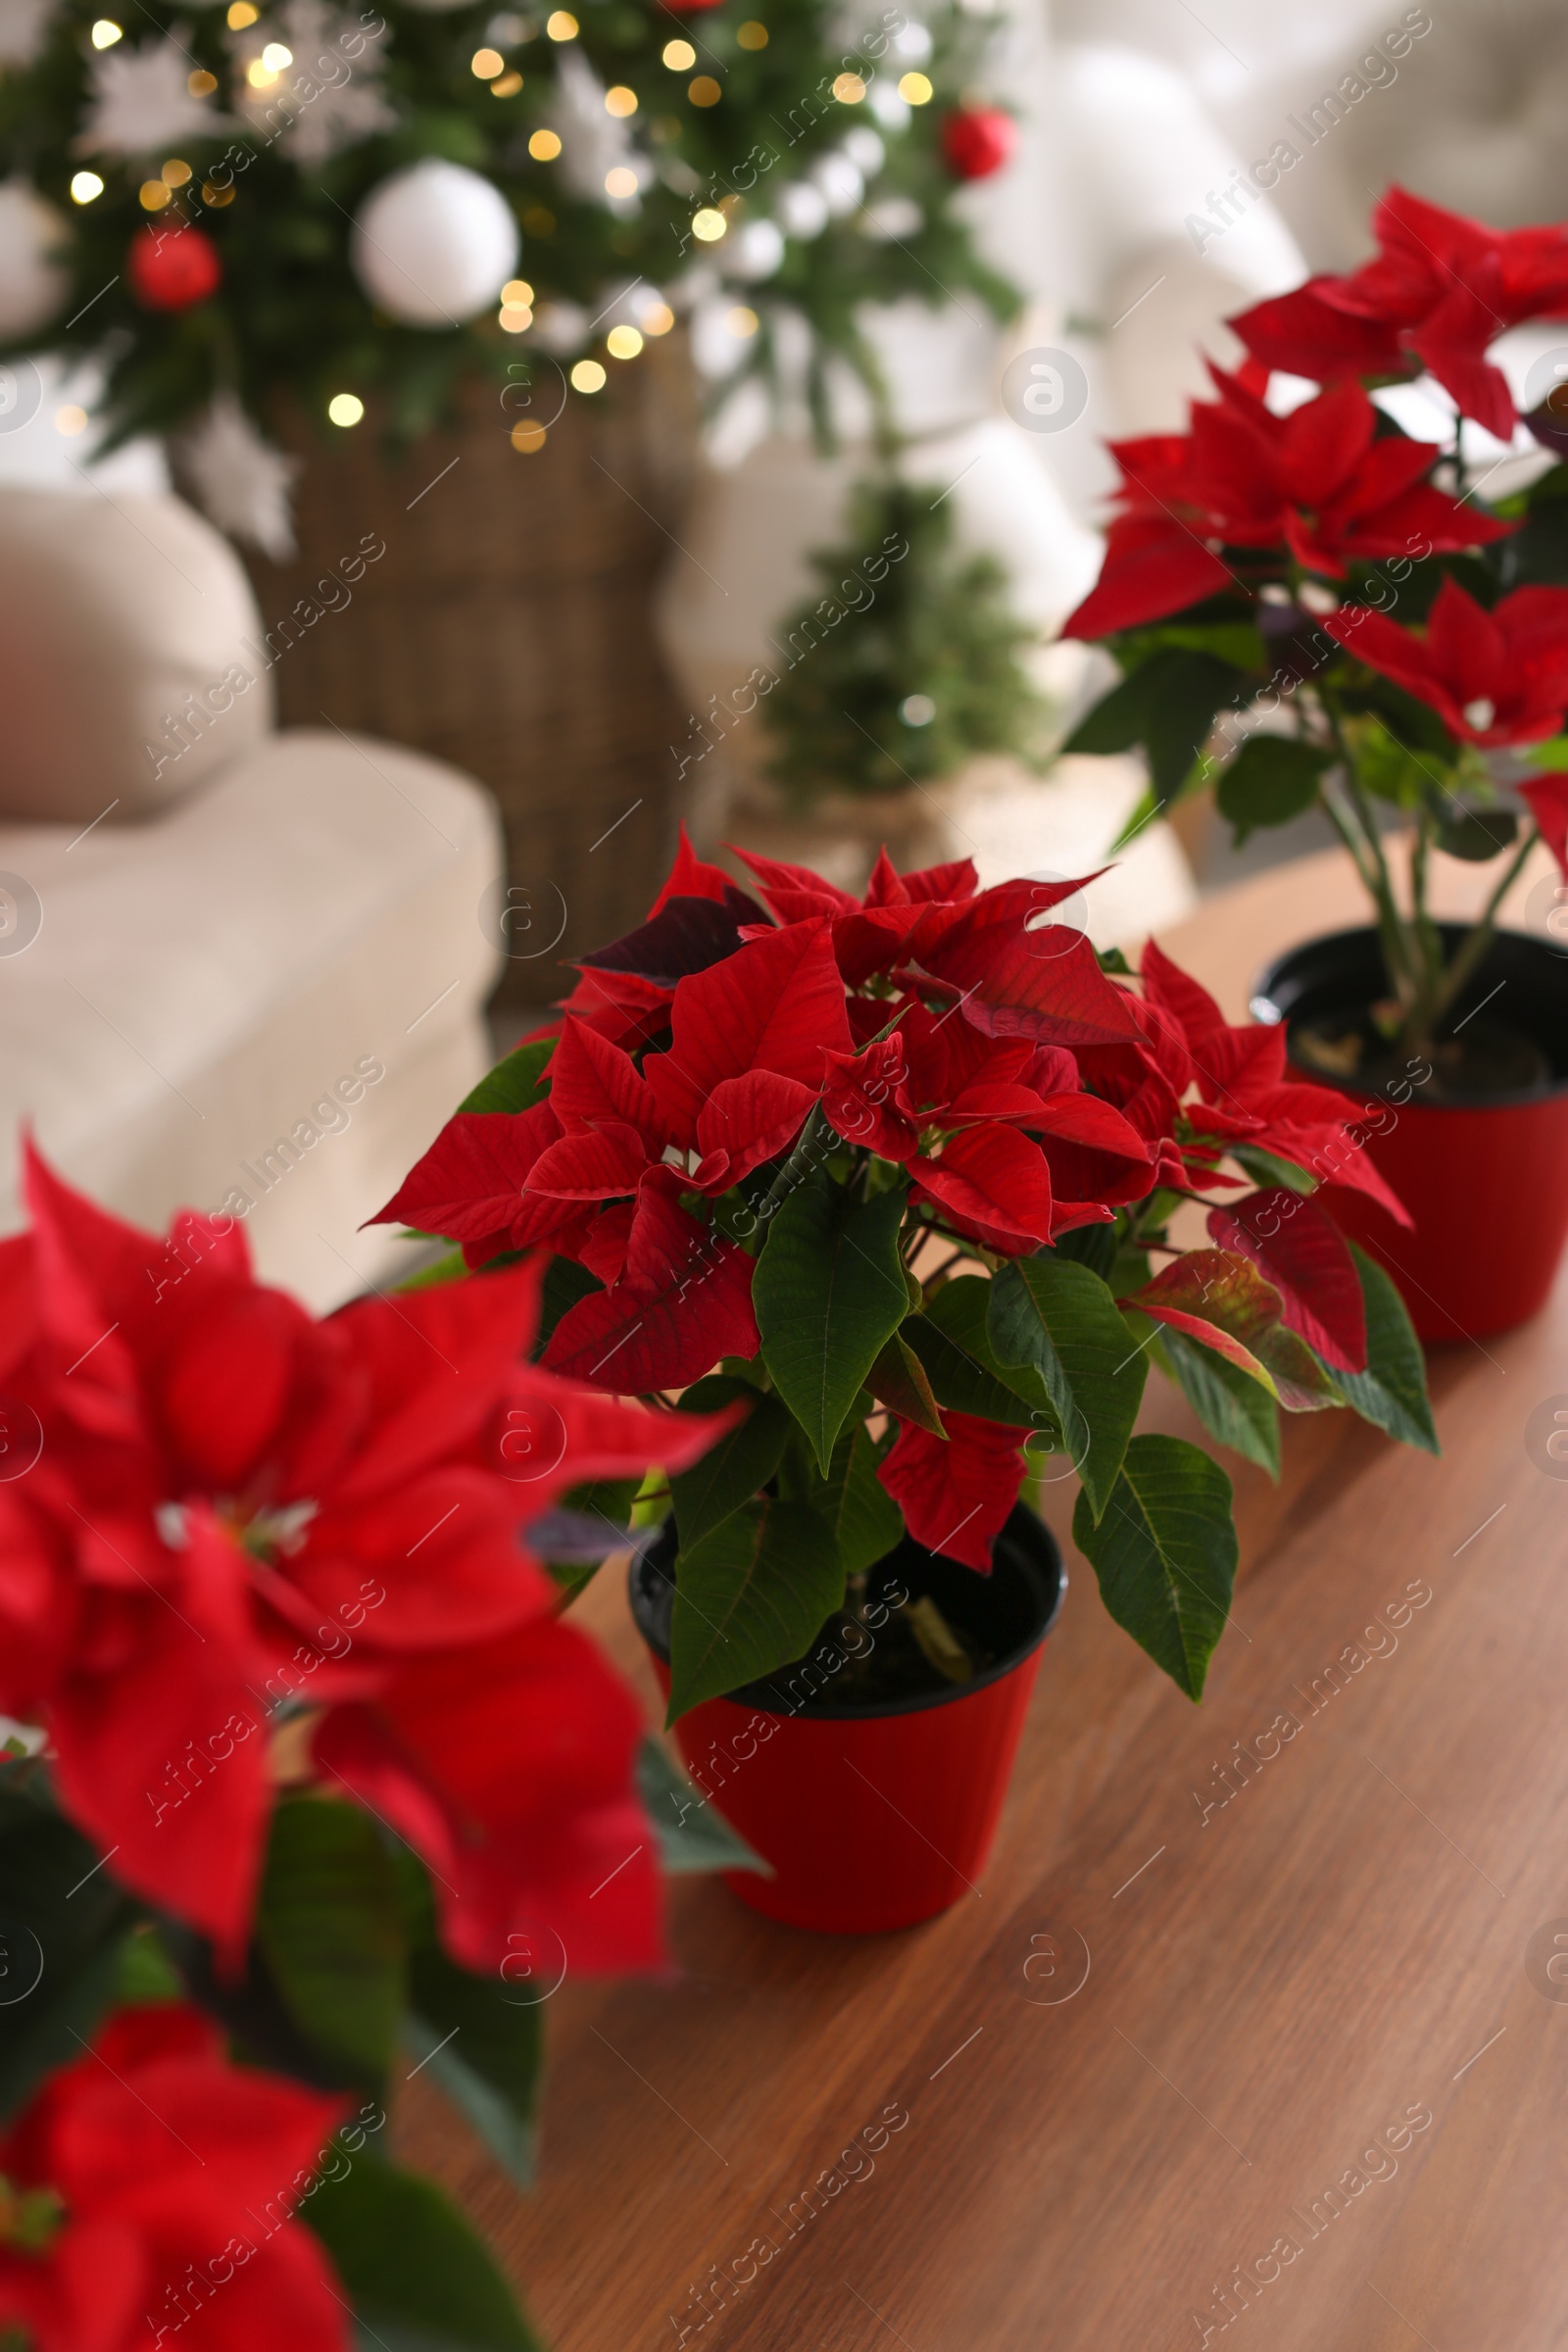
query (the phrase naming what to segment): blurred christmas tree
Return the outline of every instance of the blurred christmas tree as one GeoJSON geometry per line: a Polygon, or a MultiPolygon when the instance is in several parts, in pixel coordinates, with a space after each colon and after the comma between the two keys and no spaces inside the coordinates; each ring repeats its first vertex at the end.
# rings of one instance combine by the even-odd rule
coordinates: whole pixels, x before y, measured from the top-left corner
{"type": "Polygon", "coordinates": [[[897,792],[953,775],[976,753],[1009,754],[1036,762],[1048,709],[1019,662],[1034,634],[1008,609],[1005,571],[991,555],[964,556],[956,548],[953,518],[938,487],[880,477],[861,482],[851,497],[846,540],[811,557],[822,592],[801,605],[781,630],[784,665],[760,709],[774,748],[768,771],[797,805],[836,790],[858,794],[897,792]]]}
{"type": "Polygon", "coordinates": [[[265,547],[286,546],[289,462],[263,439],[287,395],[325,436],[375,409],[404,437],[428,429],[465,376],[514,386],[522,447],[572,393],[589,396],[685,314],[700,366],[721,387],[776,374],[783,348],[807,344],[807,386],[819,408],[829,354],[870,372],[856,317],[862,304],[972,292],[1004,318],[1013,292],[982,264],[952,203],[959,183],[1001,168],[1011,121],[973,100],[990,27],[956,0],[843,21],[839,0],[574,0],[572,8],[475,0],[391,0],[361,8],[327,0],[237,0],[193,6],[139,0],[122,24],[101,0],[0,0],[0,356],[46,348],[105,364],[108,440],[149,430],[190,437],[186,473],[223,526],[265,547]]]}

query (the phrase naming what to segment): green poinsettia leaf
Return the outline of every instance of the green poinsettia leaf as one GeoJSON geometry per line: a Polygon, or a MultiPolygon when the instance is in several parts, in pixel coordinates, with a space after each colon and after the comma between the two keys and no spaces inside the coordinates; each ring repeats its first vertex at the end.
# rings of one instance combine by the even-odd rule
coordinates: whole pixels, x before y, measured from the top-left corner
{"type": "MultiPolygon", "coordinates": [[[[456,2028],[443,2028],[415,2007],[405,2015],[402,2026],[403,2046],[414,2063],[410,2073],[423,2073],[443,2090],[517,2187],[529,2186],[535,2174],[535,2134],[531,2090],[527,2107],[497,2085],[486,2066],[473,2064],[474,2044],[456,2028]]],[[[535,2048],[533,2081],[537,2080],[538,2052],[535,2048]]]]}
{"type": "Polygon", "coordinates": [[[1206,1452],[1185,1441],[1155,1434],[1131,1438],[1103,1515],[1096,1522],[1086,1490],[1078,1495],[1072,1539],[1094,1567],[1107,1611],[1190,1697],[1200,1698],[1208,1662],[1226,1622],[1238,1557],[1230,1479],[1206,1452]]]}
{"type": "Polygon", "coordinates": [[[1328,1410],[1346,1403],[1346,1396],[1339,1371],[1331,1373],[1300,1336],[1281,1323],[1258,1337],[1256,1353],[1269,1372],[1281,1404],[1290,1412],[1328,1410]]]}
{"type": "Polygon", "coordinates": [[[1019,1428],[1039,1428],[1041,1415],[1054,1420],[1050,1399],[1030,1368],[1028,1377],[1031,1396],[1022,1395],[1015,1369],[1004,1366],[995,1352],[984,1320],[991,1281],[981,1277],[965,1277],[943,1286],[934,1296],[929,1309],[906,1320],[901,1335],[920,1363],[938,1406],[1019,1428]]]}
{"type": "Polygon", "coordinates": [[[904,1515],[877,1476],[879,1448],[862,1419],[855,1418],[840,1436],[826,1478],[814,1474],[814,1464],[800,1496],[831,1531],[846,1578],[863,1573],[897,1544],[904,1534],[904,1515]]]}
{"type": "Polygon", "coordinates": [[[256,1941],[273,1984],[309,2042],[353,2081],[377,2089],[385,2082],[404,1999],[406,1952],[396,1868],[377,1824],[356,1806],[302,1796],[286,1797],[274,1810],[258,1908],[256,1941]]]}
{"type": "Polygon", "coordinates": [[[904,1186],[859,1202],[825,1170],[817,1170],[795,1189],[776,1214],[754,1276],[753,1293],[764,1362],[784,1402],[808,1434],[824,1472],[846,1418],[876,1358],[907,1313],[908,1298],[898,1243],[905,1205],[904,1186]]]}
{"type": "Polygon", "coordinates": [[[502,2274],[473,2228],[435,2184],[397,2170],[363,2150],[339,2178],[323,2180],[300,2205],[299,2216],[323,2242],[365,2334],[372,2341],[419,2352],[543,2352],[502,2274]]]}
{"type": "Polygon", "coordinates": [[[962,1276],[947,1282],[936,1293],[927,1311],[930,1322],[965,1355],[975,1372],[997,1382],[1028,1409],[1031,1424],[1048,1440],[1059,1436],[1054,1402],[1034,1362],[1010,1364],[995,1348],[990,1320],[994,1278],[987,1276],[962,1276]]]}
{"type": "Polygon", "coordinates": [[[1280,1186],[1304,1197],[1314,1194],[1319,1180],[1305,1169],[1252,1145],[1237,1144],[1232,1146],[1231,1154],[1261,1188],[1280,1186]]]}
{"type": "Polygon", "coordinates": [[[550,1088],[544,1075],[559,1041],[554,1036],[525,1043],[502,1059],[458,1105],[460,1113],[516,1113],[532,1107],[547,1097],[550,1088]]]}
{"type": "Polygon", "coordinates": [[[550,1259],[541,1288],[539,1322],[530,1353],[535,1362],[541,1358],[557,1326],[570,1307],[604,1288],[593,1274],[574,1260],[559,1254],[550,1259]]]}
{"type": "Polygon", "coordinates": [[[1317,800],[1323,774],[1334,763],[1335,753],[1293,738],[1260,733],[1248,739],[1221,775],[1215,791],[1218,808],[1233,827],[1236,844],[1243,844],[1254,830],[1282,825],[1304,813],[1317,800]]]}
{"type": "Polygon", "coordinates": [[[941,1438],[946,1435],[931,1385],[923,1365],[901,1332],[894,1335],[875,1359],[867,1375],[866,1386],[872,1396],[894,1414],[941,1438]]]}
{"type": "Polygon", "coordinates": [[[30,1761],[0,1765],[0,2120],[22,2107],[51,2071],[76,2060],[118,1993],[139,1908],[108,1876],[97,1848],[56,1811],[44,1768],[30,1761]]]}
{"type": "Polygon", "coordinates": [[[1470,862],[1485,862],[1512,844],[1518,835],[1519,819],[1513,811],[1499,808],[1470,808],[1451,814],[1451,798],[1442,805],[1443,812],[1438,829],[1438,846],[1448,856],[1470,862]]]}
{"type": "Polygon", "coordinates": [[[1175,1331],[1164,1329],[1155,1348],[1211,1438],[1259,1465],[1277,1482],[1280,1468],[1280,1408],[1275,1399],[1256,1380],[1210,1349],[1175,1331]]]}
{"type": "Polygon", "coordinates": [[[1086,1264],[1052,1254],[1043,1254],[1005,1266],[992,1283],[988,1324],[998,1359],[1034,1367],[1054,1408],[1065,1447],[1077,1468],[1091,1514],[1099,1520],[1107,1506],[1138,1411],[1147,1376],[1147,1357],[1130,1339],[1108,1285],[1086,1264]]]}
{"type": "Polygon", "coordinates": [[[801,1501],[771,1498],[744,1505],[694,1546],[678,1552],[671,1635],[671,1683],[667,1726],[706,1697],[723,1694],[799,1657],[844,1597],[845,1572],[829,1526],[801,1501]]]}
{"type": "Polygon", "coordinates": [[[1426,1387],[1424,1356],[1409,1316],[1393,1279],[1355,1244],[1349,1245],[1361,1284],[1367,1335],[1367,1365],[1362,1373],[1336,1372],[1335,1379],[1355,1412],[1396,1440],[1438,1455],[1441,1450],[1426,1387]]]}
{"type": "Polygon", "coordinates": [[[712,1412],[740,1398],[746,1403],[745,1417],[727,1431],[696,1464],[670,1481],[675,1521],[684,1547],[696,1544],[734,1511],[757,1496],[777,1469],[793,1425],[790,1414],[778,1397],[760,1393],[740,1380],[714,1374],[694,1385],[680,1398],[680,1409],[698,1413],[712,1412]]]}
{"type": "Polygon", "coordinates": [[[494,1975],[476,1975],[453,1962],[440,1941],[428,1874],[412,1853],[398,1856],[398,1878],[409,1955],[408,2006],[401,2022],[402,2041],[420,2071],[438,2083],[513,2180],[521,2187],[532,2180],[535,2131],[542,2066],[542,2004],[531,1953],[511,1954],[494,1975]]]}
{"type": "Polygon", "coordinates": [[[771,1868],[746,1842],[690,1779],[657,1739],[647,1734],[640,1745],[637,1770],[640,1793],[658,1835],[662,1868],[671,1875],[706,1874],[739,1868],[771,1877],[771,1868]]]}
{"type": "Polygon", "coordinates": [[[1112,754],[1143,744],[1149,758],[1154,807],[1161,807],[1182,794],[1220,710],[1233,703],[1246,681],[1246,672],[1212,655],[1168,645],[1144,661],[1091,710],[1062,748],[1066,754],[1112,754]]]}

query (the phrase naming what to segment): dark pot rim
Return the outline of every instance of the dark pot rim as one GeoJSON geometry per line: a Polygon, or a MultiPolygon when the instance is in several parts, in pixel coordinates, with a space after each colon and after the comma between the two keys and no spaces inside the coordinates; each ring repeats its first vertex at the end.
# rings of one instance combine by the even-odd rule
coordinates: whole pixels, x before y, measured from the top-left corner
{"type": "MultiPolygon", "coordinates": [[[[778,1717],[844,1723],[905,1716],[962,1700],[1008,1676],[1042,1644],[1059,1617],[1068,1582],[1059,1544],[1038,1514],[1020,1501],[1016,1503],[994,1544],[993,1578],[1001,1571],[1016,1575],[1031,1593],[1037,1622],[1030,1634],[990,1666],[966,1682],[917,1695],[844,1706],[807,1700],[799,1704],[784,1703],[773,1675],[717,1694],[728,1702],[778,1717]]],[[[665,1563],[674,1547],[674,1525],[666,1519],[652,1542],[634,1551],[628,1566],[628,1598],[636,1626],[653,1653],[668,1666],[668,1651],[652,1627],[650,1587],[655,1579],[670,1585],[665,1563]]],[[[941,1558],[907,1537],[871,1570],[873,1575],[910,1546],[928,1558],[941,1558]]],[[[799,1672],[803,1660],[774,1673],[799,1672]]]]}
{"type": "MultiPolygon", "coordinates": [[[[1297,967],[1308,958],[1331,962],[1337,950],[1342,960],[1350,960],[1370,943],[1381,953],[1380,937],[1374,924],[1310,937],[1271,960],[1256,977],[1250,996],[1250,1009],[1258,1023],[1289,1028],[1294,1018],[1291,1003],[1280,1004],[1277,992],[1282,984],[1297,977],[1297,967]]],[[[1465,1093],[1449,1090],[1434,1102],[1413,1091],[1402,1108],[1426,1112],[1501,1110],[1549,1102],[1568,1093],[1567,1071],[1541,1085],[1504,1092],[1465,1093]]],[[[1471,987],[1477,986],[1496,952],[1525,953],[1544,970],[1565,960],[1536,934],[1499,927],[1471,987]]],[[[1443,920],[1435,925],[1446,948],[1454,947],[1468,935],[1470,925],[1443,920]]],[[[1336,1092],[1377,1100],[1383,1091],[1362,1082],[1339,1081],[1336,1092]]],[[[1312,1082],[1332,1086],[1334,1082],[1312,1071],[1312,1082]]]]}

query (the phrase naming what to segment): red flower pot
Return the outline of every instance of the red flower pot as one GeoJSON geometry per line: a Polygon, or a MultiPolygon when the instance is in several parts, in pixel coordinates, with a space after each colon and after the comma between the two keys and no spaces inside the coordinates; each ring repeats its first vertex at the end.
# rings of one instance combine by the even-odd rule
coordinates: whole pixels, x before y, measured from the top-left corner
{"type": "MultiPolygon", "coordinates": [[[[935,1915],[975,1889],[990,1850],[1046,1636],[1059,1608],[1066,1582],[1055,1542],[1031,1510],[1019,1505],[996,1541],[993,1573],[986,1578],[906,1539],[871,1572],[870,1595],[884,1607],[928,1592],[949,1619],[975,1636],[998,1662],[969,1681],[918,1698],[843,1706],[815,1696],[845,1665],[845,1652],[824,1639],[806,1662],[691,1710],[676,1726],[676,1740],[693,1778],[775,1874],[725,1873],[726,1882],[741,1899],[771,1918],[828,1934],[869,1933],[904,1928],[935,1915]]],[[[631,1564],[630,1602],[666,1693],[673,1536],[668,1530],[631,1564]]]]}
{"type": "MultiPolygon", "coordinates": [[[[1551,1070],[1548,1083],[1527,1092],[1435,1097],[1433,1082],[1391,1083],[1373,1097],[1344,1085],[1366,1103],[1365,1149],[1415,1223],[1404,1229],[1365,1195],[1336,1186],[1326,1197],[1338,1223],[1394,1276],[1423,1342],[1483,1339],[1526,1321],[1544,1304],[1568,1237],[1568,959],[1541,938],[1502,932],[1454,1010],[1456,1027],[1487,1004],[1491,1016],[1540,1047],[1551,1070]]],[[[1256,1018],[1293,1023],[1360,1010],[1388,993],[1381,947],[1374,929],[1328,935],[1295,950],[1265,970],[1251,1004],[1256,1018]]],[[[1464,934],[1457,925],[1440,925],[1449,955],[1464,934]]],[[[1293,1074],[1324,1082],[1322,1072],[1301,1067],[1293,1074]]]]}

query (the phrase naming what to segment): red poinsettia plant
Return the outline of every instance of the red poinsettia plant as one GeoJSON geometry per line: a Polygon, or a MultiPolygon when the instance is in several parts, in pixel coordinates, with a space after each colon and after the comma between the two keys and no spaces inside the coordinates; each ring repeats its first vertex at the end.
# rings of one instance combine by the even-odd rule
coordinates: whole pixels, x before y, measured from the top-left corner
{"type": "Polygon", "coordinates": [[[1073,1530],[1114,1616],[1194,1698],[1227,1613],[1237,1552],[1230,1479],[1199,1445],[1134,1429],[1151,1361],[1179,1382],[1214,1438],[1274,1469],[1280,1413],[1348,1404],[1401,1439],[1432,1446],[1419,1350],[1389,1279],[1345,1241],[1316,1192],[1359,1187],[1400,1213],[1360,1145],[1351,1104],[1324,1088],[1288,1081],[1277,1030],[1228,1025],[1211,998],[1152,945],[1136,977],[1055,913],[1077,885],[1022,880],[980,892],[968,861],[900,876],[883,854],[861,901],[803,868],[745,854],[756,897],[683,842],[646,924],[584,961],[560,1022],[516,1051],[447,1126],[380,1215],[458,1242],[474,1270],[547,1250],[545,1367],[613,1393],[742,1413],[714,1450],[671,1482],[676,1541],[670,1716],[798,1658],[904,1534],[982,1574],[1029,1473],[1061,1456],[1081,1481],[1073,1530]],[[1172,1217],[1197,1210],[1196,1245],[1173,1238],[1172,1217]]]}
{"type": "Polygon", "coordinates": [[[355,2334],[514,2348],[534,2341],[479,2241],[433,2187],[394,2169],[373,2137],[396,2052],[428,2069],[516,2175],[524,2171],[539,2053],[539,2002],[564,1973],[651,1967],[662,1959],[660,1885],[637,1703],[564,1606],[546,1557],[583,1543],[580,1505],[629,1497],[654,1462],[679,1473],[713,1444],[727,1420],[620,1402],[532,1363],[543,1265],[519,1264],[477,1283],[366,1297],[320,1321],[253,1275],[242,1231],[228,1218],[178,1217],[167,1239],[140,1233],[83,1200],[27,1152],[28,1232],[0,1244],[0,1707],[17,1729],[0,1763],[0,1962],[8,2028],[0,2058],[0,2342],[39,2352],[118,2352],[170,2337],[246,2352],[284,2342],[346,2352],[355,2334]]]}
{"type": "Polygon", "coordinates": [[[1509,441],[1520,422],[1503,373],[1486,355],[1502,331],[1530,318],[1568,317],[1568,226],[1493,230],[1392,188],[1374,213],[1377,256],[1347,276],[1320,276],[1231,320],[1249,356],[1236,373],[1211,368],[1215,399],[1193,404],[1190,430],[1111,445],[1122,476],[1100,582],[1066,624],[1066,634],[1106,643],[1124,673],[1069,739],[1073,752],[1148,751],[1152,789],[1128,828],[1210,782],[1238,839],[1321,806],[1349,851],[1375,906],[1389,988],[1365,1044],[1371,1059],[1386,1041],[1444,1062],[1448,1025],[1489,951],[1500,904],[1539,839],[1551,849],[1568,882],[1568,492],[1564,416],[1549,392],[1523,421],[1539,445],[1536,479],[1490,504],[1481,496],[1497,464],[1476,476],[1465,421],[1509,441]],[[1479,921],[1449,938],[1427,911],[1433,852],[1475,861],[1505,858],[1479,921]],[[1395,389],[1424,374],[1452,425],[1442,444],[1407,434],[1395,389]],[[1385,846],[1391,823],[1411,836],[1404,875],[1385,846]]]}

